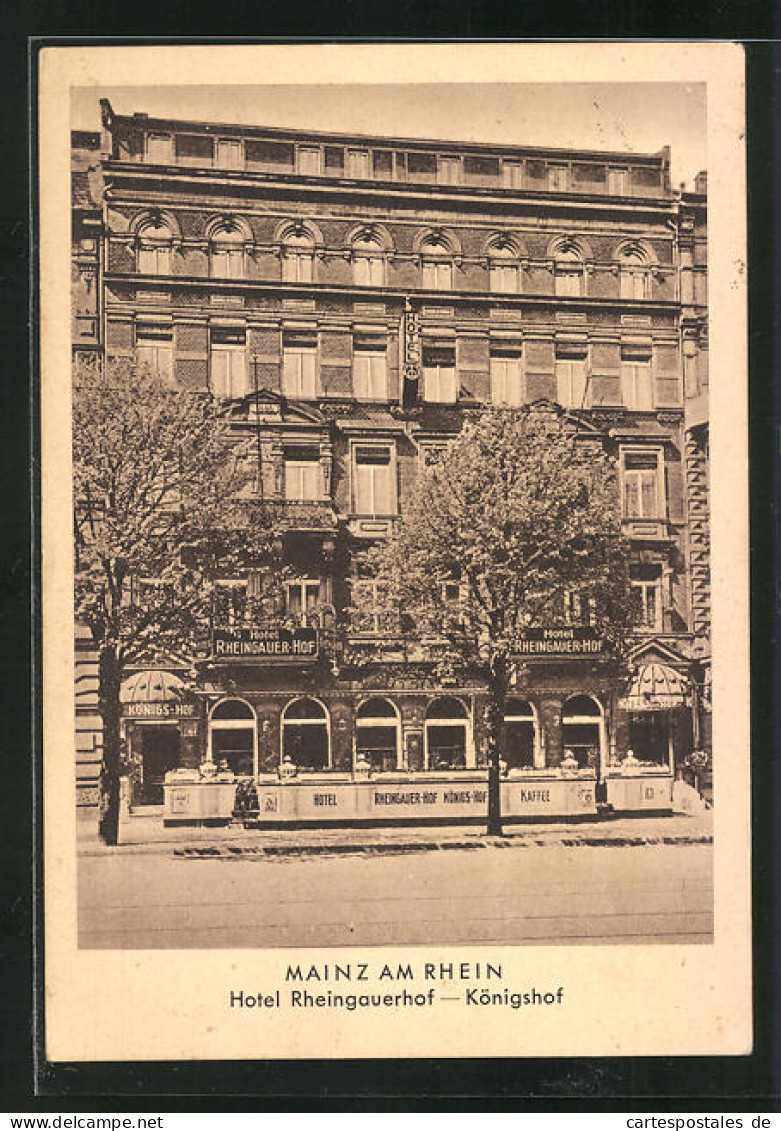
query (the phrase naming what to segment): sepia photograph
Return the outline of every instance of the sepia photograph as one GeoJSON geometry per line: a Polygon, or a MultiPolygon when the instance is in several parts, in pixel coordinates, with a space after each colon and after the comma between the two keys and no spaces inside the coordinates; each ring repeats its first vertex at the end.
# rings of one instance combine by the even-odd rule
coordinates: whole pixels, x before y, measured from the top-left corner
{"type": "MultiPolygon", "coordinates": [[[[78,961],[158,961],[149,952],[281,952],[274,979],[226,983],[226,1014],[443,1010],[474,1006],[559,1014],[570,999],[566,983],[546,974],[546,953],[604,954],[608,968],[632,953],[707,954],[717,939],[714,824],[743,795],[724,785],[742,755],[714,729],[712,512],[709,392],[709,82],[667,67],[658,80],[590,77],[468,81],[353,78],[234,82],[231,68],[197,69],[190,63],[185,81],[127,81],[128,67],[74,70],[67,106],[69,321],[62,288],[58,341],[69,331],[70,387],[58,442],[70,446],[71,626],[61,601],[57,648],[70,638],[71,747],[60,716],[57,809],[73,831],[67,924],[78,961]],[[508,978],[508,954],[537,956],[523,982],[508,978]]],[[[731,398],[746,399],[739,366],[731,398]]]]}

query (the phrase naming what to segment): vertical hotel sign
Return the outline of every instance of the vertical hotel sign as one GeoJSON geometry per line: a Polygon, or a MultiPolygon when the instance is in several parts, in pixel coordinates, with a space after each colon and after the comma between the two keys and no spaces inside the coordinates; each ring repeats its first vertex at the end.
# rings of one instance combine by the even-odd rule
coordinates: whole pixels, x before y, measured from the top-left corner
{"type": "Polygon", "coordinates": [[[401,367],[402,378],[401,387],[401,406],[409,406],[417,400],[422,361],[421,346],[420,315],[412,310],[409,297],[405,301],[405,309],[402,315],[400,327],[401,367]]]}

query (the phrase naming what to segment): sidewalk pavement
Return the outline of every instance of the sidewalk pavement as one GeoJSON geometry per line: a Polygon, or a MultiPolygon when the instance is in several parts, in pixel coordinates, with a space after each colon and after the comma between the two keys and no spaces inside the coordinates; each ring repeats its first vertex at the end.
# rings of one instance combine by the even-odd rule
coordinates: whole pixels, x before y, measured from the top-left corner
{"type": "Polygon", "coordinates": [[[96,817],[81,818],[77,824],[78,855],[169,854],[185,858],[213,857],[237,860],[243,856],[294,857],[318,854],[395,854],[440,850],[475,850],[488,847],[529,848],[548,846],[575,847],[620,847],[666,844],[710,844],[713,840],[713,811],[692,815],[604,818],[574,822],[545,822],[506,826],[503,837],[488,837],[480,826],[442,826],[267,829],[246,829],[238,823],[223,827],[164,827],[161,813],[124,816],[120,824],[120,845],[108,849],[98,838],[96,817]]]}

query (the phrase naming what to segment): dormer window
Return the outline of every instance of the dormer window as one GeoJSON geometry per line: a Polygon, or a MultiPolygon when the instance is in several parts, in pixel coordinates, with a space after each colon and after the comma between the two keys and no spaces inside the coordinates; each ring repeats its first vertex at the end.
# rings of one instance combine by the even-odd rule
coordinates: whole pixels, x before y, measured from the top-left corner
{"type": "Polygon", "coordinates": [[[355,179],[367,179],[370,175],[370,155],[368,149],[347,149],[346,173],[347,177],[355,179]]]}
{"type": "Polygon", "coordinates": [[[297,172],[302,175],[313,175],[318,176],[322,174],[322,152],[319,147],[311,146],[299,146],[297,150],[297,172]]]}
{"type": "Polygon", "coordinates": [[[243,155],[241,142],[237,140],[223,139],[218,139],[216,149],[216,166],[223,169],[239,169],[243,167],[243,155]]]}
{"type": "Polygon", "coordinates": [[[166,133],[151,132],[146,135],[146,159],[149,164],[171,164],[173,160],[173,139],[171,135],[166,133]]]}
{"type": "Polygon", "coordinates": [[[439,184],[452,185],[460,184],[462,179],[461,172],[461,159],[458,157],[446,157],[438,157],[437,179],[439,184]]]}

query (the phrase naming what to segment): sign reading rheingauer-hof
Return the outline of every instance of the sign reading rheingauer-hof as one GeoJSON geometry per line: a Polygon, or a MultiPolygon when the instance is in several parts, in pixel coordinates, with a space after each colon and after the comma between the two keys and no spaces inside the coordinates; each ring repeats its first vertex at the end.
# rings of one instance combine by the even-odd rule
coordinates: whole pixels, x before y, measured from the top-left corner
{"type": "Polygon", "coordinates": [[[290,629],[275,627],[262,627],[243,626],[232,628],[215,628],[212,639],[212,652],[215,659],[232,659],[250,661],[303,661],[316,659],[318,655],[318,635],[316,629],[305,627],[290,629]]]}
{"type": "Polygon", "coordinates": [[[558,626],[529,628],[524,631],[514,650],[515,655],[526,657],[556,658],[560,657],[587,656],[591,657],[604,654],[607,650],[606,642],[592,626],[579,625],[571,626],[558,626]]]}

